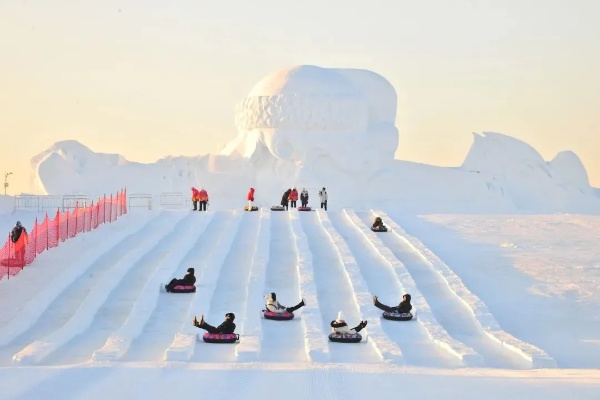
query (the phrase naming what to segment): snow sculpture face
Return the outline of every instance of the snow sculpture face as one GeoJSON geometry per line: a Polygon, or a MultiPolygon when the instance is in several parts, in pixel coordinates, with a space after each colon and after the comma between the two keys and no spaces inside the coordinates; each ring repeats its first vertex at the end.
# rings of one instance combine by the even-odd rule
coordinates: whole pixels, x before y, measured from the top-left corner
{"type": "Polygon", "coordinates": [[[316,163],[329,163],[349,172],[366,168],[374,171],[383,163],[392,161],[398,144],[398,133],[395,127],[396,99],[395,91],[385,79],[374,73],[363,70],[327,69],[311,66],[300,66],[291,69],[279,71],[261,80],[236,107],[236,125],[240,135],[225,150],[226,155],[236,151],[247,157],[252,157],[262,143],[277,159],[289,161],[300,167],[316,163]]]}

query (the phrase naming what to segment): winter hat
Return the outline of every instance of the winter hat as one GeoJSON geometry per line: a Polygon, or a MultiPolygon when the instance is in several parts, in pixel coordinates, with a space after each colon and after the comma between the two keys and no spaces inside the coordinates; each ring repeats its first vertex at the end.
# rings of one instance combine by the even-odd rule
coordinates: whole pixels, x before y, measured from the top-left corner
{"type": "Polygon", "coordinates": [[[226,318],[228,318],[232,321],[234,321],[235,317],[234,313],[229,313],[225,314],[226,318]]]}
{"type": "Polygon", "coordinates": [[[339,311],[338,314],[336,321],[337,322],[345,322],[345,318],[343,312],[341,311],[339,311]]]}
{"type": "Polygon", "coordinates": [[[194,275],[195,272],[194,268],[188,268],[187,271],[189,274],[194,275]]]}
{"type": "Polygon", "coordinates": [[[17,227],[21,227],[22,225],[20,221],[17,221],[16,224],[17,227]]]}
{"type": "Polygon", "coordinates": [[[276,294],[277,293],[273,292],[271,294],[271,299],[274,301],[276,301],[276,294]]]}
{"type": "Polygon", "coordinates": [[[406,301],[410,302],[411,300],[411,295],[409,294],[405,294],[404,296],[406,299],[406,301]]]}

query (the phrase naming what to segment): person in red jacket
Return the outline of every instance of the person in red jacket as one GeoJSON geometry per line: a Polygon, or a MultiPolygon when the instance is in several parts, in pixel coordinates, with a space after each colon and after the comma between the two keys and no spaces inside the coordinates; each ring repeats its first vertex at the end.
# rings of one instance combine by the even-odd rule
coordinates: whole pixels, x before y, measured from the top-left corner
{"type": "Polygon", "coordinates": [[[294,208],[296,208],[296,203],[298,199],[298,192],[295,187],[292,187],[292,189],[289,196],[289,199],[291,203],[291,207],[294,208]]]}
{"type": "Polygon", "coordinates": [[[199,197],[199,211],[206,211],[207,204],[209,201],[209,197],[207,191],[203,188],[201,188],[199,192],[198,199],[199,197]]]}
{"type": "Polygon", "coordinates": [[[197,209],[199,198],[200,192],[194,187],[191,188],[192,194],[192,199],[193,207],[193,211],[196,211],[197,209]]]}
{"type": "Polygon", "coordinates": [[[251,210],[252,208],[252,204],[254,200],[254,197],[255,189],[251,187],[247,195],[248,206],[248,210],[251,210]]]}

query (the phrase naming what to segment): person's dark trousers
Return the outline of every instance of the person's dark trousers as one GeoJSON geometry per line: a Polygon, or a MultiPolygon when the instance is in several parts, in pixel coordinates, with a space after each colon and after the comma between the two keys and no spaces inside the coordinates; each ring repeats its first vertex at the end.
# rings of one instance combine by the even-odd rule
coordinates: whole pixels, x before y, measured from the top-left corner
{"type": "Polygon", "coordinates": [[[207,201],[200,201],[199,211],[206,211],[207,201]]]}
{"type": "Polygon", "coordinates": [[[352,328],[356,333],[357,331],[357,333],[361,331],[365,326],[361,325],[363,324],[361,323],[354,328],[352,328]]]}
{"type": "Polygon", "coordinates": [[[209,324],[205,322],[204,322],[198,326],[198,327],[207,331],[210,333],[219,333],[217,329],[209,324]]]}
{"type": "Polygon", "coordinates": [[[173,289],[176,285],[177,287],[178,281],[177,279],[172,279],[166,287],[167,291],[169,291],[173,290],[173,289]]]}
{"type": "Polygon", "coordinates": [[[381,303],[377,300],[374,304],[376,307],[384,311],[389,312],[393,312],[395,311],[394,308],[388,306],[381,303]]]}
{"type": "Polygon", "coordinates": [[[321,207],[322,209],[324,208],[326,212],[327,210],[327,201],[321,203],[321,207]]]}
{"type": "Polygon", "coordinates": [[[304,306],[305,305],[303,299],[300,303],[295,306],[291,307],[287,307],[286,310],[286,311],[291,313],[300,308],[304,306]]]}
{"type": "Polygon", "coordinates": [[[296,208],[296,201],[291,201],[291,206],[292,208],[296,208]]]}
{"type": "Polygon", "coordinates": [[[302,207],[307,207],[307,205],[308,203],[303,201],[302,203],[302,207]]]}
{"type": "Polygon", "coordinates": [[[197,200],[193,200],[193,211],[196,211],[197,209],[198,202],[197,200]]]}

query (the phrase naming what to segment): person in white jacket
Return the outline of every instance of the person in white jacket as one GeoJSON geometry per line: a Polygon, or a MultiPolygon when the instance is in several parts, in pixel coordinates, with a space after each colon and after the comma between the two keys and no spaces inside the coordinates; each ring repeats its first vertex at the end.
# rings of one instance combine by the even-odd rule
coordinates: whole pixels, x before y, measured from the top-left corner
{"type": "Polygon", "coordinates": [[[365,320],[360,322],[357,326],[353,328],[349,328],[345,320],[344,315],[341,310],[338,314],[337,319],[331,322],[331,326],[334,333],[347,334],[355,334],[359,332],[367,326],[367,321],[365,320]]]}
{"type": "Polygon", "coordinates": [[[321,208],[323,209],[324,208],[326,212],[327,210],[328,195],[325,187],[324,187],[318,192],[321,204],[321,208]]]}
{"type": "Polygon", "coordinates": [[[282,313],[286,312],[291,313],[305,305],[304,299],[299,303],[295,306],[291,307],[286,307],[280,304],[276,299],[276,293],[272,292],[272,293],[266,295],[265,298],[266,310],[275,313],[282,313]]]}

